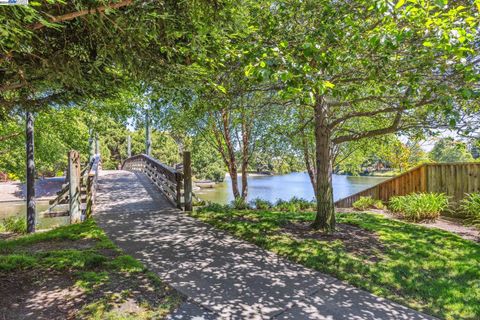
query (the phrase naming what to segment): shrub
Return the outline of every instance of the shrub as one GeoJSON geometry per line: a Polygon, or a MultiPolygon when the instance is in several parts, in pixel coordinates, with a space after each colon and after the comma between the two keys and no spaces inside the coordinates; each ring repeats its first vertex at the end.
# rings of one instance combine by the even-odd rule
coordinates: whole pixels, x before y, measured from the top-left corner
{"type": "Polygon", "coordinates": [[[256,208],[258,210],[265,210],[269,209],[273,207],[273,204],[270,202],[269,201],[258,198],[257,198],[253,200],[252,199],[251,206],[256,208]]]}
{"type": "Polygon", "coordinates": [[[19,233],[20,234],[26,233],[27,229],[26,223],[26,219],[23,217],[7,217],[0,222],[0,231],[7,232],[19,233]]]}
{"type": "Polygon", "coordinates": [[[277,201],[275,205],[275,209],[282,211],[293,212],[304,211],[306,210],[315,208],[315,204],[314,203],[301,198],[294,197],[289,200],[290,201],[280,200],[282,199],[277,200],[277,201]]]}
{"type": "Polygon", "coordinates": [[[249,205],[248,204],[243,198],[239,197],[237,198],[236,198],[232,201],[231,206],[235,209],[240,210],[244,210],[249,209],[249,205]]]}
{"type": "Polygon", "coordinates": [[[467,219],[471,220],[472,223],[480,227],[480,193],[470,193],[472,194],[467,194],[467,196],[461,201],[460,205],[460,209],[467,217],[467,219]]]}
{"type": "Polygon", "coordinates": [[[376,209],[381,209],[385,208],[381,200],[377,200],[372,198],[373,197],[363,197],[363,196],[353,203],[353,208],[357,209],[358,210],[364,210],[373,208],[376,209]]]}
{"type": "Polygon", "coordinates": [[[434,220],[439,217],[441,212],[448,208],[449,203],[446,194],[430,193],[416,193],[410,195],[391,197],[389,204],[389,209],[396,214],[402,217],[406,220],[416,222],[427,220],[434,220]]]}

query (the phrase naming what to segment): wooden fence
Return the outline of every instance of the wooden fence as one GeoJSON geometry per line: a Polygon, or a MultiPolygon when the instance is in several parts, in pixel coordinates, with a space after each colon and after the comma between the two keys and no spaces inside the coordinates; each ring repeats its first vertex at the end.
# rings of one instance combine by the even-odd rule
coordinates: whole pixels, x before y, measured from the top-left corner
{"type": "Polygon", "coordinates": [[[414,168],[398,176],[392,178],[370,188],[340,200],[335,203],[336,207],[342,208],[351,207],[353,203],[361,197],[370,197],[386,202],[393,196],[406,195],[412,193],[422,192],[443,193],[450,197],[451,202],[457,202],[464,198],[467,193],[480,192],[480,163],[437,163],[435,164],[424,164],[414,168]]]}

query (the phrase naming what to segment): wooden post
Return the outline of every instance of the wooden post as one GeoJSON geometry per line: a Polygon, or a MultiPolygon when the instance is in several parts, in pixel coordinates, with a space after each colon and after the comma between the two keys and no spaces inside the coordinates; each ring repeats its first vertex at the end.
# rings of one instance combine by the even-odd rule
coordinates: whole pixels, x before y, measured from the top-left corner
{"type": "Polygon", "coordinates": [[[145,116],[145,131],[146,129],[145,138],[145,152],[149,157],[151,154],[151,139],[150,134],[149,115],[148,111],[146,111],[145,116]]]}
{"type": "Polygon", "coordinates": [[[80,208],[81,201],[80,197],[81,193],[80,174],[81,171],[80,166],[80,157],[77,151],[72,150],[68,154],[68,160],[69,182],[69,205],[70,219],[70,223],[77,223],[81,221],[81,206],[80,208]]]}
{"type": "Polygon", "coordinates": [[[182,209],[181,196],[182,198],[182,184],[183,186],[182,178],[182,174],[178,172],[177,171],[175,176],[176,182],[176,204],[178,209],[182,209]]]}
{"type": "Polygon", "coordinates": [[[34,118],[32,112],[27,112],[26,115],[26,173],[27,195],[26,196],[27,204],[27,218],[26,216],[27,224],[27,232],[31,233],[35,232],[36,218],[35,186],[35,172],[34,149],[34,118]]]}
{"type": "Polygon", "coordinates": [[[95,156],[99,154],[100,152],[100,147],[99,143],[98,134],[95,134],[95,156]]]}
{"type": "Polygon", "coordinates": [[[192,211],[193,206],[192,205],[192,183],[191,160],[191,156],[190,151],[184,151],[183,156],[183,163],[184,185],[184,199],[185,211],[192,211]]]}
{"type": "Polygon", "coordinates": [[[131,137],[132,136],[128,135],[127,140],[127,157],[130,158],[131,156],[131,137]]]}
{"type": "Polygon", "coordinates": [[[93,133],[93,129],[89,129],[89,160],[91,161],[95,155],[96,150],[95,141],[93,133]]]}
{"type": "Polygon", "coordinates": [[[91,174],[87,175],[86,194],[87,192],[86,207],[85,214],[87,219],[91,217],[92,210],[94,198],[93,200],[93,190],[94,192],[93,184],[93,180],[94,178],[91,174]]]}

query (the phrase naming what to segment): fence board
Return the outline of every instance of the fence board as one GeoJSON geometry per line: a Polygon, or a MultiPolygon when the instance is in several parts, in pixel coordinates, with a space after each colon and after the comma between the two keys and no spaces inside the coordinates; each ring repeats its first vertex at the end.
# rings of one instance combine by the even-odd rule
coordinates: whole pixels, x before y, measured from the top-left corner
{"type": "Polygon", "coordinates": [[[410,170],[398,176],[392,178],[377,185],[345,198],[337,201],[335,205],[340,208],[349,207],[362,196],[367,196],[387,202],[393,196],[405,195],[416,192],[425,192],[444,193],[449,196],[451,202],[458,202],[465,197],[466,193],[480,192],[480,163],[443,163],[439,164],[425,164],[410,170]]]}

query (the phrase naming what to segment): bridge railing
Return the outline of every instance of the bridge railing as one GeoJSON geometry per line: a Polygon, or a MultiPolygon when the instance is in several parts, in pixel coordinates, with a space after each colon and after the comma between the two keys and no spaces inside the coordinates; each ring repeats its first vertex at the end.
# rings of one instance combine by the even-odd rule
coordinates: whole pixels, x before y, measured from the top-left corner
{"type": "Polygon", "coordinates": [[[191,177],[189,177],[189,172],[184,166],[183,171],[178,170],[164,164],[152,157],[145,154],[141,154],[139,155],[133,156],[125,160],[122,166],[123,170],[142,172],[146,174],[153,184],[155,184],[171,203],[180,209],[191,210],[191,177]]]}
{"type": "Polygon", "coordinates": [[[96,197],[98,173],[101,163],[100,155],[93,156],[89,162],[84,165],[82,170],[78,152],[73,150],[68,153],[68,168],[66,182],[58,193],[56,198],[49,201],[50,207],[41,214],[45,217],[49,217],[70,216],[70,222],[75,223],[86,217],[90,217],[92,213],[96,197]]]}
{"type": "Polygon", "coordinates": [[[84,213],[87,218],[91,216],[96,199],[97,188],[98,182],[98,175],[100,168],[101,163],[101,159],[99,155],[95,155],[90,161],[89,170],[85,172],[85,174],[82,179],[82,181],[85,181],[85,189],[86,193],[85,206],[84,213]]]}

